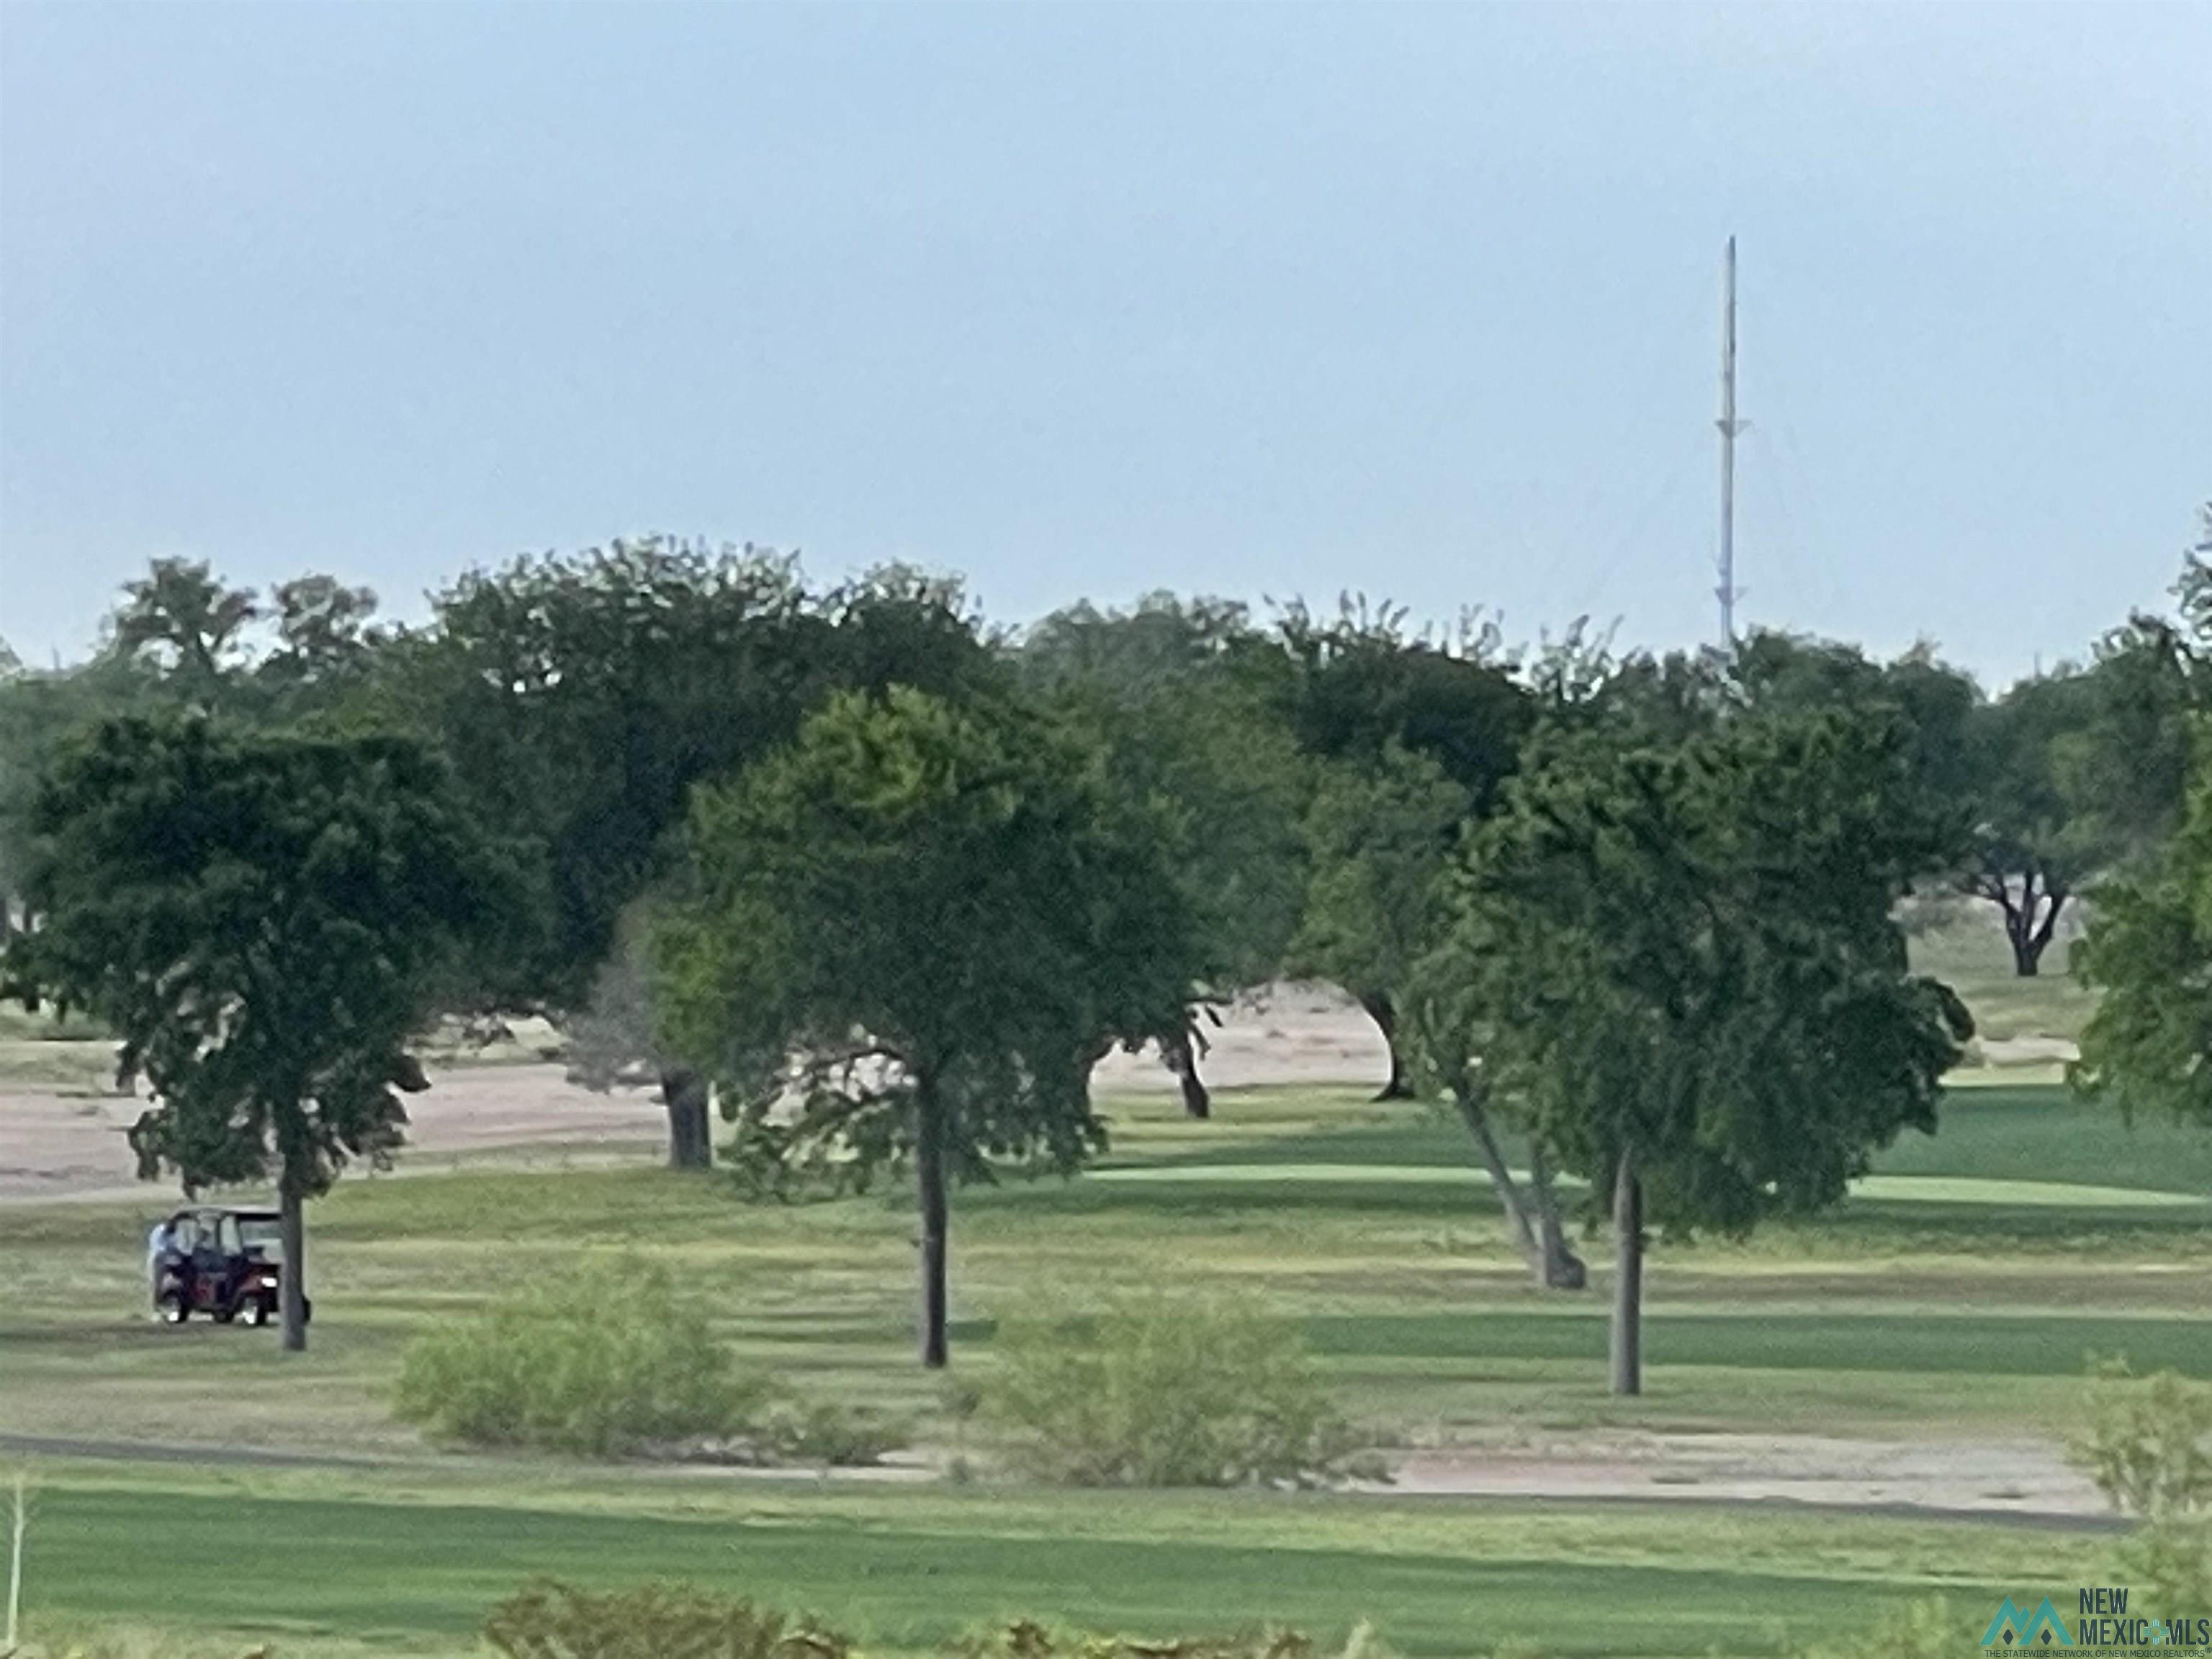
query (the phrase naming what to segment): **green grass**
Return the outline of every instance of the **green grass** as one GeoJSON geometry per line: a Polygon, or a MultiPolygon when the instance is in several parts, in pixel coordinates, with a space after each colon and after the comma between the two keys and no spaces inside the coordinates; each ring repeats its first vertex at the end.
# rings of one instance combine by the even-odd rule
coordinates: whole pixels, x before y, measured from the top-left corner
{"type": "Polygon", "coordinates": [[[160,1621],[278,1640],[282,1652],[335,1637],[398,1652],[459,1649],[489,1605],[533,1573],[605,1586],[671,1576],[819,1613],[883,1650],[924,1650],[988,1620],[1024,1614],[1156,1636],[1282,1621],[1334,1640],[1367,1617],[1406,1655],[1478,1655],[1516,1637],[1558,1654],[1771,1653],[1861,1621],[1884,1602],[1928,1587],[1990,1605],[2029,1581],[2077,1581],[2100,1556],[2101,1539],[1979,1524],[1672,1509],[1668,1511],[1317,1496],[815,1492],[796,1488],[634,1492],[463,1486],[386,1490],[343,1478],[326,1494],[287,1481],[106,1474],[66,1474],[40,1495],[33,1581],[46,1618],[160,1621]],[[261,1548],[281,1550],[283,1595],[240,1595],[237,1564],[261,1548]]]}
{"type": "MultiPolygon", "coordinates": [[[[0,1231],[0,1429],[27,1435],[249,1447],[372,1464],[279,1473],[64,1464],[42,1475],[34,1605],[62,1615],[252,1636],[278,1615],[224,1589],[215,1556],[268,1539],[295,1551],[280,1651],[450,1649],[492,1601],[537,1571],[610,1582],[673,1574],[823,1611],[894,1649],[933,1644],[954,1627],[1017,1610],[1161,1632],[1273,1615],[1333,1634],[1368,1616],[1406,1653],[1479,1653],[1514,1635],[1559,1652],[1770,1653],[1938,1577],[1966,1601],[2075,1580],[2105,1544],[2095,1536],[1939,1522],[1347,1496],[1069,1494],[997,1483],[881,1492],[691,1473],[452,1456],[390,1419],[388,1389],[410,1335],[590,1252],[647,1249],[713,1302],[719,1328],[749,1362],[817,1395],[911,1417],[926,1444],[988,1458],[911,1358],[912,1213],[902,1187],[823,1204],[748,1204],[727,1183],[637,1165],[559,1172],[458,1171],[344,1182],[310,1212],[318,1319],[309,1354],[284,1361],[264,1333],[150,1325],[140,1309],[140,1224],[166,1203],[17,1206],[0,1231]]],[[[1091,1306],[1111,1287],[1176,1283],[1224,1288],[1301,1323],[1353,1417],[1383,1441],[1500,1448],[1589,1429],[2016,1441],[2057,1435],[2076,1413],[2087,1352],[2212,1376],[2212,1138],[2123,1122],[2049,1087],[2004,1086],[1952,1095],[1938,1136],[1910,1138],[1878,1160],[1876,1180],[1832,1216],[1730,1240],[1662,1240],[1650,1264],[1648,1394],[1624,1402],[1604,1393],[1602,1297],[1533,1291],[1455,1124],[1423,1109],[1370,1103],[1352,1091],[1224,1091],[1216,1122],[1191,1125],[1160,1098],[1112,1100],[1115,1152],[1097,1176],[964,1190],[954,1201],[955,1362],[971,1374],[989,1367],[997,1320],[1046,1302],[1091,1306]]],[[[1601,1235],[1583,1246],[1601,1276],[1608,1264],[1601,1235]]]]}

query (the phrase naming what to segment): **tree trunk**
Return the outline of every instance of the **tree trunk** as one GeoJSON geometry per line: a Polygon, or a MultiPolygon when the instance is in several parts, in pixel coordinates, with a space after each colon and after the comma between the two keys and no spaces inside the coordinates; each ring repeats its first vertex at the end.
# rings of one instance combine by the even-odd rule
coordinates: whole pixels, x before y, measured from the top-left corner
{"type": "Polygon", "coordinates": [[[1616,1247],[1614,1295],[1611,1328],[1610,1391],[1616,1395],[1636,1395],[1641,1393],[1640,1321],[1644,1241],[1642,1193],[1629,1148],[1623,1147],[1616,1170],[1613,1208],[1616,1247]]]}
{"type": "Polygon", "coordinates": [[[2069,895],[2063,887],[2050,884],[2044,894],[2040,917],[2032,884],[2024,896],[2024,908],[2007,911],[2006,921],[2017,977],[2038,977],[2041,957],[2054,935],[2057,920],[2069,895]]]}
{"type": "Polygon", "coordinates": [[[677,1170],[711,1169],[713,1160],[709,1125],[709,1090],[704,1075],[686,1066],[665,1069],[660,1074],[661,1093],[668,1114],[670,1131],[670,1167],[677,1170]]]}
{"type": "Polygon", "coordinates": [[[921,1358],[925,1368],[941,1369],[947,1364],[947,1217],[943,1116],[933,1079],[925,1073],[917,1076],[915,1102],[915,1142],[920,1233],[921,1300],[921,1358]]]}
{"type": "Polygon", "coordinates": [[[280,1304],[283,1349],[287,1352],[303,1352],[307,1347],[307,1299],[302,1182],[295,1175],[289,1164],[279,1182],[281,1249],[283,1258],[280,1279],[280,1304]]]}
{"type": "Polygon", "coordinates": [[[1504,1209],[1513,1242],[1541,1289],[1582,1290],[1587,1285],[1585,1266],[1567,1245],[1552,1191],[1550,1171],[1540,1146],[1532,1141],[1530,1180],[1526,1191],[1514,1180],[1480,1102],[1471,1094],[1461,1094],[1457,1103],[1504,1209]]]}
{"type": "Polygon", "coordinates": [[[1187,1117],[1196,1120],[1210,1119],[1211,1112],[1210,1093],[1199,1071],[1197,1055],[1187,1025],[1163,1042],[1161,1048],[1163,1060],[1178,1082],[1187,1117]]]}
{"type": "Polygon", "coordinates": [[[1516,1249],[1534,1267],[1538,1261],[1540,1248],[1536,1232],[1480,1102],[1472,1094],[1461,1093],[1458,1101],[1459,1110],[1476,1144],[1480,1159],[1503,1207],[1516,1249]]]}
{"type": "Polygon", "coordinates": [[[1378,1102],[1412,1098],[1413,1091],[1405,1077],[1396,1038],[1397,1020],[1394,1003],[1387,992],[1362,993],[1357,999],[1377,1027],[1385,1042],[1389,1057],[1389,1076],[1382,1091],[1373,1098],[1378,1102]]]}
{"type": "Polygon", "coordinates": [[[1531,1186],[1538,1217],[1539,1279],[1546,1289],[1579,1291],[1587,1288],[1587,1267],[1566,1243],[1553,1189],[1551,1171],[1540,1142],[1530,1141],[1531,1186]]]}

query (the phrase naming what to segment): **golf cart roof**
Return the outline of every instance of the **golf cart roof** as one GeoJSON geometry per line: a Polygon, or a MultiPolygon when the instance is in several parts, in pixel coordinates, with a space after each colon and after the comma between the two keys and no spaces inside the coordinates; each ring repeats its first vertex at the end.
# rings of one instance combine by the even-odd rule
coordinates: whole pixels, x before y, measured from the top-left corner
{"type": "Polygon", "coordinates": [[[175,1216],[212,1217],[232,1216],[242,1222],[252,1221],[277,1222],[281,1219],[280,1212],[273,1208],[198,1205],[185,1206],[174,1212],[175,1216]]]}

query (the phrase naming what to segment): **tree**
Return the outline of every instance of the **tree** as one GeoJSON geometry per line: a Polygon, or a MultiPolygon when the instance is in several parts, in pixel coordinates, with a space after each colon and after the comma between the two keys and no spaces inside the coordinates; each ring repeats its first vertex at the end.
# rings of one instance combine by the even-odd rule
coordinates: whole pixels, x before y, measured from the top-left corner
{"type": "Polygon", "coordinates": [[[1341,762],[1325,769],[1306,822],[1312,876],[1304,915],[1289,954],[1294,970],[1325,977],[1347,989],[1373,1019],[1389,1049],[1389,1075],[1378,1100],[1407,1098],[1412,1093],[1399,1027],[1399,1004],[1417,962],[1435,939],[1437,885],[1472,807],[1468,796],[1434,760],[1393,740],[1370,763],[1341,762]]]}
{"type": "MultiPolygon", "coordinates": [[[[1401,924],[1378,916],[1362,925],[1351,913],[1351,895],[1380,872],[1353,875],[1327,845],[1362,836],[1359,808],[1349,798],[1363,773],[1397,780],[1385,789],[1411,785],[1390,751],[1423,757],[1460,795],[1459,816],[1488,812],[1513,770],[1534,718],[1534,701],[1502,660],[1497,629],[1468,614],[1449,641],[1408,630],[1405,609],[1346,599],[1332,623],[1319,622],[1302,604],[1289,606],[1279,619],[1273,657],[1249,653],[1246,671],[1267,686],[1304,752],[1337,768],[1335,788],[1322,785],[1310,829],[1315,863],[1313,897],[1325,910],[1309,919],[1291,954],[1337,978],[1320,957],[1343,952],[1347,971],[1362,971],[1359,980],[1339,979],[1375,1020],[1391,1051],[1390,1072],[1382,1098],[1401,1097],[1408,1090],[1395,1030],[1401,979],[1374,976],[1386,964],[1394,976],[1411,963],[1411,955],[1389,948],[1401,924]],[[1381,950],[1348,948],[1363,931],[1381,950]],[[1325,873],[1324,861],[1334,862],[1338,874],[1325,873]]],[[[1410,890],[1395,879],[1376,887],[1378,896],[1410,890]]]]}
{"type": "Polygon", "coordinates": [[[1881,714],[1790,719],[1744,715],[1675,745],[1620,741],[1600,730],[1540,744],[1502,814],[1474,831],[1449,885],[1459,1020],[1480,1035],[1483,1082],[1569,1167],[1611,1194],[1616,1252],[1611,1375],[1615,1393],[1639,1393],[1642,1262],[1647,1222],[1743,1232],[1768,1212],[1803,1212],[1837,1201],[1875,1150],[1906,1127],[1933,1129],[1939,1081],[1972,1029],[1963,1006],[1942,985],[1910,975],[1892,908],[1916,872],[1940,864],[1963,833],[1916,789],[1901,724],[1881,714]]]}
{"type": "Polygon", "coordinates": [[[368,587],[349,587],[328,574],[310,574],[278,584],[272,591],[268,615],[274,626],[276,646],[257,664],[256,677],[270,690],[283,713],[296,715],[334,704],[362,682],[385,637],[373,624],[377,597],[368,587]]]}
{"type": "Polygon", "coordinates": [[[669,1166],[678,1170],[708,1168],[714,1161],[710,1135],[711,1092],[706,1075],[670,1051],[661,1036],[661,1022],[651,961],[651,932],[647,912],[641,907],[625,915],[612,950],[596,973],[587,1000],[568,1018],[566,1063],[568,1079],[602,1094],[621,1085],[649,1079],[658,1085],[670,1121],[669,1166]]]}
{"type": "Polygon", "coordinates": [[[264,614],[253,589],[227,587],[205,562],[160,557],[152,562],[147,576],[125,586],[125,603],[111,619],[109,648],[118,657],[146,665],[182,700],[204,709],[221,702],[226,684],[242,673],[247,663],[248,629],[264,614]]]}
{"type": "Polygon", "coordinates": [[[2075,956],[2076,970],[2104,994],[2083,1035],[2073,1080],[2086,1094],[2115,1099],[2124,1111],[2148,1109],[2212,1127],[2212,724],[2199,722],[2197,754],[2181,826],[2170,844],[2143,866],[2100,886],[2095,915],[2075,956]]]}
{"type": "Polygon", "coordinates": [[[1587,1267],[1569,1245],[1553,1186],[1553,1157],[1543,1142],[1494,1091],[1485,1061],[1495,1036],[1484,1024],[1479,998],[1469,993],[1482,981],[1481,968],[1462,960],[1470,930],[1432,927],[1431,946],[1414,970],[1405,1000],[1409,1048],[1416,1069],[1446,1101],[1466,1128],[1500,1204],[1513,1244],[1542,1289],[1582,1291],[1587,1285],[1587,1267]],[[1502,1116],[1523,1133],[1529,1157],[1525,1185],[1510,1168],[1495,1121],[1502,1116]]]}
{"type": "Polygon", "coordinates": [[[1305,894],[1304,849],[1300,830],[1308,769],[1289,732],[1237,660],[1251,636],[1242,605],[1154,593],[1127,612],[1101,611],[1085,604],[1048,616],[1024,637],[1018,657],[1025,679],[1049,699],[1057,716],[1087,736],[1103,754],[1110,788],[1124,798],[1163,805],[1176,839],[1170,868],[1206,954],[1189,1019],[1162,1042],[1162,1059],[1176,1078],[1188,1116],[1210,1116],[1212,1099],[1199,1067],[1202,1018],[1217,1018],[1215,1006],[1278,975],[1305,894]]]}
{"type": "Polygon", "coordinates": [[[659,933],[660,986],[672,1045],[715,1077],[744,1154],[784,1169],[812,1166],[863,1181],[883,1164],[911,1161],[921,1223],[921,1359],[933,1368],[946,1362],[947,1185],[990,1176],[994,1159],[1069,1170],[1105,1140],[1088,1097],[1090,1067],[1114,1043],[1134,1044],[1179,1026],[1200,953],[1167,866],[1170,840],[1152,813],[1106,789],[1094,754],[1018,705],[962,708],[898,686],[881,697],[842,693],[805,721],[793,746],[696,797],[688,829],[696,898],[672,911],[659,933]]]}
{"type": "Polygon", "coordinates": [[[282,1306],[285,1348],[305,1347],[304,1200],[325,1191],[348,1158],[386,1164],[407,1121],[398,1091],[422,1082],[404,1045],[428,1015],[439,968],[466,936],[496,927],[505,891],[498,866],[471,830],[444,770],[412,742],[388,737],[325,738],[240,732],[198,717],[108,720],[67,750],[40,789],[30,814],[43,854],[28,884],[44,925],[12,940],[7,960],[11,987],[93,1011],[118,1034],[120,1076],[145,1078],[155,1101],[130,1132],[143,1179],[173,1169],[188,1187],[276,1177],[286,1264],[282,1306]]]}
{"type": "MultiPolygon", "coordinates": [[[[522,558],[495,572],[471,572],[435,597],[434,626],[381,653],[374,712],[444,748],[478,818],[497,833],[525,841],[546,902],[547,926],[507,961],[486,964],[489,996],[567,1022],[588,1002],[623,915],[667,880],[680,861],[674,841],[693,787],[730,776],[792,738],[804,714],[841,686],[911,683],[948,691],[1005,678],[957,584],[894,567],[811,598],[792,559],[758,547],[712,550],[650,537],[569,556],[522,558]]],[[[705,1090],[680,1066],[661,1075],[674,1154],[692,1167],[709,1159],[705,1090]]]]}

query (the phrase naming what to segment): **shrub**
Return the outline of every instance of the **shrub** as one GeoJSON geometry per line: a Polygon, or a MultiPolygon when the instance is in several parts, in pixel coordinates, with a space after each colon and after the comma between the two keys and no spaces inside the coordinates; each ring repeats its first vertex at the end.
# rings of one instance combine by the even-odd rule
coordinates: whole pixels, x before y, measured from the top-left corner
{"type": "Polygon", "coordinates": [[[805,1619],[794,1620],[744,1600],[720,1596],[688,1586],[659,1584],[611,1592],[591,1592],[548,1582],[526,1589],[495,1608],[483,1629],[485,1640],[507,1659],[842,1659],[852,1651],[850,1639],[805,1619]]]}
{"type": "Polygon", "coordinates": [[[2097,1367],[2090,1387],[2088,1426],[2072,1441],[2071,1453],[2109,1502],[2120,1511],[2154,1521],[2212,1510],[2212,1385],[2189,1380],[2170,1369],[2142,1379],[2130,1372],[2123,1360],[2097,1367]]]}
{"type": "Polygon", "coordinates": [[[404,1353],[395,1397],[396,1413],[440,1435],[465,1442],[606,1455],[650,1443],[728,1434],[744,1425],[763,1396],[759,1382],[739,1376],[728,1350],[711,1334],[708,1309],[680,1289],[666,1268],[634,1258],[591,1265],[523,1291],[479,1318],[444,1327],[415,1340],[404,1353]]]}
{"type": "Polygon", "coordinates": [[[1306,1485],[1345,1473],[1350,1436],[1295,1328],[1216,1297],[1123,1296],[1098,1317],[1011,1323],[1000,1334],[997,1366],[981,1386],[981,1414],[1002,1434],[1016,1465],[1041,1480],[1081,1486],[1225,1486],[1250,1482],[1306,1485]]]}

